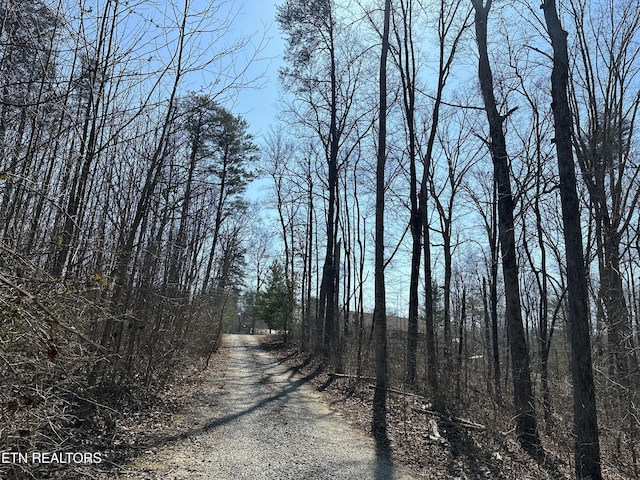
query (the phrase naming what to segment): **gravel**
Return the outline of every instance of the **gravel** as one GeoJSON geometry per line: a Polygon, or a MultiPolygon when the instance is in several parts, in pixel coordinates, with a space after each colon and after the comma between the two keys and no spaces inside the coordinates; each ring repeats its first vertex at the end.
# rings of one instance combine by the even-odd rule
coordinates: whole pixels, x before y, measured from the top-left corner
{"type": "Polygon", "coordinates": [[[134,460],[120,472],[119,478],[153,479],[199,479],[218,480],[241,479],[316,479],[320,480],[353,479],[404,479],[429,478],[392,462],[382,455],[377,455],[374,442],[359,430],[349,425],[348,418],[328,407],[321,395],[308,384],[309,377],[303,377],[261,348],[259,344],[260,337],[248,335],[225,335],[223,342],[225,365],[216,365],[208,380],[202,402],[196,408],[184,413],[180,423],[187,428],[165,439],[160,447],[149,450],[134,460]]]}

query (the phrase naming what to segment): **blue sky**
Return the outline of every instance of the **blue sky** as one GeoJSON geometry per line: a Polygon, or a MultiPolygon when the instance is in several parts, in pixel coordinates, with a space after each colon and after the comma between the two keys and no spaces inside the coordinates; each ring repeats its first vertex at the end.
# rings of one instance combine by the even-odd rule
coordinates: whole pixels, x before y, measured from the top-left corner
{"type": "MultiPolygon", "coordinates": [[[[250,132],[254,135],[256,143],[260,144],[272,125],[276,124],[278,94],[280,90],[278,71],[283,64],[282,60],[284,43],[275,20],[276,6],[282,1],[266,0],[245,0],[241,2],[232,0],[226,5],[238,13],[235,20],[232,34],[239,38],[249,37],[251,44],[256,45],[263,44],[258,60],[254,61],[248,70],[247,79],[253,79],[258,78],[257,85],[252,88],[243,88],[238,92],[234,103],[229,106],[234,113],[242,115],[248,122],[250,132]]],[[[263,202],[271,182],[265,179],[257,179],[249,186],[247,197],[250,201],[263,202]]]]}
{"type": "Polygon", "coordinates": [[[237,102],[232,108],[235,112],[244,116],[249,124],[250,131],[255,135],[257,140],[268,131],[269,127],[275,120],[277,110],[276,105],[279,87],[278,80],[278,70],[282,63],[282,54],[283,44],[277,24],[275,20],[276,2],[268,0],[246,0],[242,3],[232,2],[233,8],[239,9],[236,25],[238,35],[251,36],[253,43],[259,43],[263,37],[266,44],[260,55],[260,59],[250,67],[249,77],[261,77],[260,88],[243,89],[238,95],[237,102]]]}

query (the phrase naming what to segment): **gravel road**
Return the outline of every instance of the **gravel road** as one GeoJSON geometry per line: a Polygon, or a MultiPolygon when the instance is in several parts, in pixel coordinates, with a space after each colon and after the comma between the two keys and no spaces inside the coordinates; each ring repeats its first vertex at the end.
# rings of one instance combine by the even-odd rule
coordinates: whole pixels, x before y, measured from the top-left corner
{"type": "Polygon", "coordinates": [[[330,409],[323,401],[320,393],[309,387],[307,380],[259,347],[259,337],[248,335],[225,335],[222,348],[227,348],[226,363],[219,378],[212,378],[202,405],[193,411],[185,413],[185,420],[190,428],[165,440],[162,445],[137,458],[125,470],[119,478],[154,479],[196,479],[219,480],[242,479],[299,479],[303,480],[370,479],[410,479],[427,477],[409,471],[377,455],[374,442],[363,433],[350,426],[344,416],[330,409]]]}

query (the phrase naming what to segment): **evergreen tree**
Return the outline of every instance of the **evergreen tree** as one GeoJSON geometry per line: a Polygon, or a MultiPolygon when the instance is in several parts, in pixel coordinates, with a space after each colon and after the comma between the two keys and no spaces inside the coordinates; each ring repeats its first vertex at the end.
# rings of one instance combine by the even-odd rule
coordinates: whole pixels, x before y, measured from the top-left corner
{"type": "Polygon", "coordinates": [[[263,292],[257,292],[252,310],[252,317],[256,320],[262,320],[268,325],[270,329],[281,330],[286,324],[286,319],[290,317],[292,312],[291,303],[291,297],[287,284],[283,266],[279,262],[274,262],[270,267],[267,282],[267,289],[263,292]]]}

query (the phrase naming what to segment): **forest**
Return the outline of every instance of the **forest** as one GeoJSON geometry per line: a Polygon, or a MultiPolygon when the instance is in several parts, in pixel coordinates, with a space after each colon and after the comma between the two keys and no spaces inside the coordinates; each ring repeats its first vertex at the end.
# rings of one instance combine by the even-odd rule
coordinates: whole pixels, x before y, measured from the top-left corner
{"type": "MultiPolygon", "coordinates": [[[[209,361],[225,332],[273,329],[288,343],[321,359],[325,368],[359,386],[374,380],[370,430],[378,445],[387,446],[390,391],[421,396],[441,415],[477,416],[488,427],[513,436],[524,453],[543,463],[561,456],[578,479],[640,478],[639,339],[640,295],[640,162],[635,124],[640,104],[640,2],[636,0],[544,0],[540,2],[476,0],[285,0],[277,3],[274,21],[283,42],[276,116],[262,135],[255,135],[233,100],[264,82],[250,67],[264,61],[265,36],[237,36],[240,6],[234,2],[118,0],[0,0],[0,452],[53,451],[92,441],[95,448],[107,448],[121,416],[130,406],[149,402],[188,366],[209,361]]],[[[1,463],[0,473],[31,479],[27,466],[1,463]]]]}

